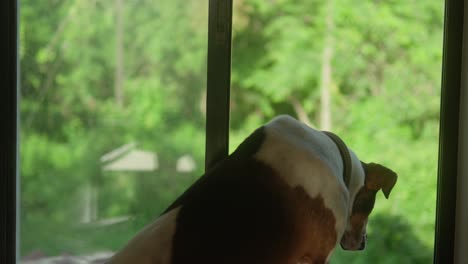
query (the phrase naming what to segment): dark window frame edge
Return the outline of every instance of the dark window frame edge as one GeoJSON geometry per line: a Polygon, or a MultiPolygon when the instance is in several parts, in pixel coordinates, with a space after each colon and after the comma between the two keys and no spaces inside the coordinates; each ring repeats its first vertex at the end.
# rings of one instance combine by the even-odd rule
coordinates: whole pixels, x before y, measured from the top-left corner
{"type": "Polygon", "coordinates": [[[0,106],[1,112],[4,118],[2,122],[2,129],[5,134],[1,138],[2,151],[0,153],[0,199],[2,213],[0,217],[1,238],[0,241],[0,263],[14,263],[18,260],[19,252],[19,226],[18,221],[19,205],[19,201],[18,197],[19,193],[19,177],[17,177],[18,159],[18,94],[19,90],[17,86],[18,84],[19,65],[18,60],[18,0],[8,0],[0,2],[0,20],[2,25],[0,28],[0,33],[3,37],[3,42],[7,46],[0,51],[2,70],[0,74],[3,90],[2,96],[0,96],[0,106]]]}
{"type": "Polygon", "coordinates": [[[205,170],[207,170],[226,157],[227,157],[229,149],[229,126],[230,104],[230,88],[231,66],[232,19],[232,12],[233,0],[209,0],[208,39],[207,74],[207,89],[206,112],[206,135],[205,170]]]}
{"type": "Polygon", "coordinates": [[[455,209],[456,211],[456,194],[458,167],[458,143],[460,114],[459,102],[461,87],[461,57],[462,53],[464,5],[463,1],[453,0],[446,0],[445,5],[443,52],[441,87],[440,122],[439,153],[437,188],[436,213],[434,248],[434,263],[453,263],[454,259],[455,209]]]}
{"type": "Polygon", "coordinates": [[[464,162],[468,157],[468,129],[468,16],[465,15],[468,13],[468,6],[464,5],[464,16],[463,41],[461,82],[460,103],[460,123],[458,148],[458,166],[456,212],[455,216],[454,259],[454,263],[462,263],[467,260],[466,252],[465,248],[468,243],[468,226],[465,225],[468,221],[468,163],[464,162]]]}

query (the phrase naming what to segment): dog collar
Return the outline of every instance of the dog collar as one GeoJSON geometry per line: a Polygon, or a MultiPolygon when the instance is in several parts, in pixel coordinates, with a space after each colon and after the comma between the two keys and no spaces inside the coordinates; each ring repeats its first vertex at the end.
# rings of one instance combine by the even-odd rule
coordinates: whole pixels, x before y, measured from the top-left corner
{"type": "Polygon", "coordinates": [[[328,131],[323,131],[336,145],[338,147],[341,157],[343,161],[343,179],[345,184],[348,189],[351,175],[352,167],[351,158],[349,150],[346,145],[341,139],[340,137],[333,133],[328,131]]]}

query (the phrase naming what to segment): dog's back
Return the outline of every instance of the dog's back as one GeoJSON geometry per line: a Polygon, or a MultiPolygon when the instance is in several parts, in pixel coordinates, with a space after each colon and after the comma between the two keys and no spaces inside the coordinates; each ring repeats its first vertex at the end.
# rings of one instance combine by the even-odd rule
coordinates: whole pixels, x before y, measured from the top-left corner
{"type": "Polygon", "coordinates": [[[119,260],[133,258],[132,263],[277,263],[325,263],[343,233],[346,224],[349,196],[339,175],[342,165],[330,156],[338,155],[336,147],[329,147],[331,142],[319,143],[329,140],[318,133],[291,118],[282,116],[257,130],[244,141],[235,152],[203,176],[169,207],[160,219],[145,229],[111,260],[111,263],[131,263],[119,260]]]}

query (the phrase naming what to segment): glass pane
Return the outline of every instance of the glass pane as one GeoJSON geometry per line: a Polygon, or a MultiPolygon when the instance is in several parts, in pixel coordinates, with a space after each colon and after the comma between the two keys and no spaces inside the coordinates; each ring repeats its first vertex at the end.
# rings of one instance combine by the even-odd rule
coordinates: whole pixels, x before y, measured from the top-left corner
{"type": "Polygon", "coordinates": [[[298,0],[272,1],[245,0],[235,1],[234,12],[231,135],[231,151],[255,128],[279,114],[289,114],[316,128],[334,131],[365,161],[384,164],[399,174],[399,180],[388,201],[379,193],[368,227],[368,246],[365,252],[343,252],[339,246],[331,262],[340,263],[432,263],[435,212],[439,111],[444,2],[440,1],[357,1],[345,0],[323,1],[298,0]]]}
{"type": "Polygon", "coordinates": [[[104,258],[120,247],[140,229],[156,217],[203,172],[204,146],[207,27],[207,1],[191,0],[132,1],[124,0],[108,0],[104,1],[86,0],[65,1],[55,0],[22,0],[20,12],[21,102],[21,254],[23,262],[32,263],[39,261],[82,259],[104,258]]]}

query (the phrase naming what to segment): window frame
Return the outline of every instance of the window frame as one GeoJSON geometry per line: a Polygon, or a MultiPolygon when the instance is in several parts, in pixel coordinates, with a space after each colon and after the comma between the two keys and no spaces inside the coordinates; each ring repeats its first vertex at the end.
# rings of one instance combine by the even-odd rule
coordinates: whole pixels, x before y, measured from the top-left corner
{"type": "Polygon", "coordinates": [[[439,148],[438,178],[437,183],[436,217],[435,228],[434,251],[434,263],[454,263],[455,229],[458,165],[459,137],[460,107],[459,103],[461,88],[463,33],[464,5],[464,1],[450,0],[446,0],[445,5],[443,51],[440,113],[439,148]]]}
{"type": "Polygon", "coordinates": [[[229,143],[229,126],[230,104],[231,51],[232,33],[232,12],[233,0],[209,0],[208,37],[207,79],[206,121],[205,171],[228,155],[229,143]]]}
{"type": "MultiPolygon", "coordinates": [[[[466,224],[468,221],[468,163],[462,161],[468,160],[468,137],[463,135],[468,135],[468,16],[464,16],[463,21],[464,26],[463,31],[462,71],[461,78],[460,105],[459,140],[458,159],[459,163],[458,166],[457,191],[455,221],[454,263],[463,263],[467,259],[465,246],[468,244],[468,228],[466,224]]],[[[468,6],[464,6],[465,14],[468,12],[468,6]]]]}
{"type": "Polygon", "coordinates": [[[18,255],[19,241],[17,235],[19,232],[18,217],[19,207],[18,196],[19,178],[17,173],[18,163],[18,99],[18,25],[18,5],[16,0],[0,1],[0,34],[5,45],[0,52],[0,61],[1,65],[0,78],[2,85],[2,96],[0,96],[0,112],[3,116],[2,125],[2,129],[5,134],[0,138],[2,149],[0,152],[0,202],[1,206],[0,223],[0,263],[15,263],[18,255]]]}
{"type": "MultiPolygon", "coordinates": [[[[460,118],[458,101],[461,89],[461,65],[464,7],[463,1],[445,0],[445,16],[440,117],[439,161],[436,211],[436,222],[434,252],[434,263],[453,263],[454,249],[455,216],[458,166],[459,136],[468,137],[458,133],[460,118]]],[[[17,0],[0,1],[0,32],[6,45],[0,52],[0,63],[2,68],[0,80],[4,88],[0,100],[0,110],[3,117],[2,130],[6,133],[1,137],[0,166],[0,201],[1,205],[0,228],[0,263],[16,263],[19,259],[19,208],[18,145],[18,122],[19,118],[18,105],[19,100],[18,23],[19,6],[17,0]]],[[[228,155],[229,129],[229,105],[231,56],[232,0],[209,0],[209,20],[207,86],[206,154],[206,169],[228,155]]]]}

